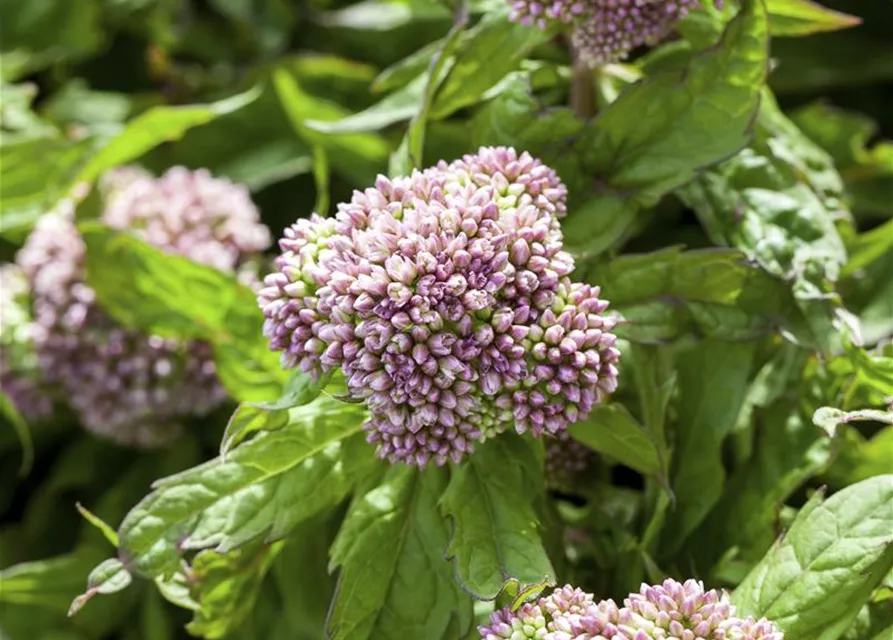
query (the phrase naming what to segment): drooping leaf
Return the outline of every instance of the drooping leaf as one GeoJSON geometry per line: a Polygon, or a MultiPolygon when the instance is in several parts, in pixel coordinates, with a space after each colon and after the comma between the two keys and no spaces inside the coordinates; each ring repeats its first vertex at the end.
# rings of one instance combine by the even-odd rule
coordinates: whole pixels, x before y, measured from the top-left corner
{"type": "Polygon", "coordinates": [[[804,482],[820,473],[827,465],[831,456],[831,438],[802,415],[795,403],[784,400],[756,413],[755,448],[747,462],[734,470],[723,490],[721,499],[703,523],[691,537],[687,547],[692,557],[696,558],[705,571],[729,549],[736,549],[736,559],[740,562],[754,563],[760,559],[780,533],[776,528],[777,513],[786,501],[804,482]]]}
{"type": "Polygon", "coordinates": [[[755,343],[721,343],[714,341],[705,341],[680,356],[677,364],[680,395],[677,420],[677,438],[671,484],[676,497],[676,506],[668,516],[665,528],[661,535],[661,545],[667,555],[676,550],[704,519],[723,494],[723,488],[726,478],[721,449],[723,441],[733,428],[745,398],[750,370],[756,348],[755,343]]]}
{"type": "Polygon", "coordinates": [[[437,511],[437,503],[447,484],[447,474],[443,468],[429,468],[422,472],[406,466],[393,466],[380,485],[354,500],[332,549],[332,566],[342,568],[328,621],[329,635],[334,640],[367,640],[392,637],[414,637],[447,640],[463,636],[470,628],[472,620],[472,602],[470,596],[462,592],[454,578],[451,564],[443,556],[449,537],[447,524],[437,511]]]}
{"type": "Polygon", "coordinates": [[[364,416],[363,408],[323,397],[313,403],[290,410],[288,425],[276,431],[262,433],[230,451],[225,458],[218,458],[155,483],[154,490],[127,515],[120,528],[121,554],[135,570],[148,575],[169,575],[178,569],[178,554],[185,550],[211,548],[224,552],[260,536],[268,540],[280,539],[298,522],[340,502],[374,459],[371,447],[362,440],[361,429],[364,416]]]}
{"type": "Polygon", "coordinates": [[[608,405],[599,405],[592,411],[587,419],[571,426],[569,430],[573,437],[594,450],[604,453],[622,463],[644,474],[666,476],[665,457],[659,449],[659,442],[641,426],[622,404],[613,403],[608,405]]]}
{"type": "Polygon", "coordinates": [[[165,252],[129,234],[111,229],[97,223],[85,223],[79,227],[87,247],[86,267],[88,284],[93,288],[102,307],[125,326],[168,337],[205,340],[212,344],[218,376],[235,398],[246,401],[266,400],[279,396],[287,375],[280,368],[277,357],[267,348],[262,333],[263,318],[257,306],[254,293],[234,278],[217,270],[165,252]]]}
{"type": "Polygon", "coordinates": [[[129,122],[126,126],[95,154],[78,173],[76,182],[91,182],[98,178],[106,171],[136,159],[163,142],[180,139],[190,128],[211,122],[216,118],[236,111],[257,99],[260,94],[260,89],[256,87],[246,92],[217,102],[201,105],[169,106],[153,107],[129,122]]]}
{"type": "Polygon", "coordinates": [[[477,599],[491,600],[496,598],[508,582],[517,582],[522,592],[531,586],[554,583],[555,573],[541,541],[533,502],[542,490],[542,468],[530,446],[520,438],[506,434],[483,444],[462,464],[454,469],[448,486],[441,499],[441,509],[452,521],[452,533],[446,555],[454,561],[457,578],[463,588],[477,599]]]}
{"type": "Polygon", "coordinates": [[[847,630],[877,585],[893,566],[893,475],[872,478],[846,488],[825,500],[820,491],[803,507],[786,535],[763,559],[734,591],[732,600],[744,615],[764,616],[774,621],[785,633],[786,640],[836,640],[847,630]]]}

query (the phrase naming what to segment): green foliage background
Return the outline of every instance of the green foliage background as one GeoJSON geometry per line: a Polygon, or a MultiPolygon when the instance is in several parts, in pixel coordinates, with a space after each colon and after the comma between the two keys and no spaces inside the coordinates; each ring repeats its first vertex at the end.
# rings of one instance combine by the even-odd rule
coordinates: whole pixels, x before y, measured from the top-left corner
{"type": "Polygon", "coordinates": [[[729,590],[745,614],[772,616],[792,640],[880,640],[893,630],[893,475],[893,302],[893,1],[825,1],[861,23],[804,0],[756,0],[697,11],[684,20],[676,37],[626,63],[598,67],[590,77],[591,109],[570,108],[575,77],[563,39],[509,22],[504,2],[272,0],[0,0],[0,259],[10,262],[36,220],[77,185],[130,162],[159,173],[174,165],[202,168],[247,184],[273,234],[314,210],[324,215],[380,173],[396,175],[496,143],[528,151],[556,169],[572,194],[563,233],[578,262],[576,278],[596,284],[627,321],[618,328],[623,354],[619,393],[571,431],[574,438],[599,452],[599,462],[571,488],[545,487],[542,444],[510,434],[486,443],[464,463],[441,469],[386,468],[363,440],[363,407],[338,401],[339,379],[315,383],[280,370],[261,334],[261,318],[251,291],[227,277],[97,224],[97,203],[88,196],[77,210],[88,249],[88,278],[104,308],[123,324],[162,335],[208,340],[232,403],[194,426],[172,449],[148,454],[125,450],[85,435],[69,417],[26,427],[5,400],[0,456],[0,637],[63,639],[271,638],[355,640],[397,638],[460,640],[490,611],[558,580],[616,599],[645,582],[693,576],[729,590]],[[92,600],[72,619],[66,612],[85,587],[92,600]],[[34,463],[20,474],[23,447],[34,463]]]}

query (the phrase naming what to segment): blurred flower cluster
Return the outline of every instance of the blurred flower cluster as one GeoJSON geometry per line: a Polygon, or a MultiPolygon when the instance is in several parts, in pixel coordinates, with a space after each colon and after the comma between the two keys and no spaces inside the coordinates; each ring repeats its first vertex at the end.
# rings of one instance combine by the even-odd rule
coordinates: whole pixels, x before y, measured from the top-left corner
{"type": "Polygon", "coordinates": [[[511,19],[522,24],[533,26],[546,30],[557,24],[571,26],[571,39],[579,60],[593,66],[623,60],[637,47],[644,45],[654,46],[667,36],[679,20],[701,4],[700,0],[558,0],[542,2],[538,0],[509,0],[511,7],[511,19]]]}
{"type": "Polygon", "coordinates": [[[508,607],[492,613],[489,624],[478,628],[482,640],[655,640],[669,639],[692,640],[783,640],[784,635],[769,620],[737,617],[735,608],[724,594],[713,590],[705,591],[702,582],[687,579],[683,584],[668,578],[660,585],[642,585],[639,592],[630,594],[621,608],[611,599],[596,602],[592,595],[570,586],[556,589],[553,593],[513,610],[508,607]]]}
{"type": "MultiPolygon", "coordinates": [[[[46,385],[61,392],[85,428],[128,446],[151,447],[169,442],[180,430],[183,417],[207,414],[227,397],[217,378],[209,344],[168,339],[121,327],[100,308],[85,275],[86,248],[74,222],[74,203],[70,201],[40,220],[16,258],[32,297],[33,319],[28,329],[46,385]]],[[[227,272],[234,272],[270,244],[270,236],[245,188],[213,177],[207,172],[174,167],[157,179],[140,170],[127,167],[111,173],[102,180],[104,207],[99,221],[115,228],[130,230],[157,247],[227,272]]],[[[43,407],[19,393],[15,400],[25,415],[34,414],[43,407]]]]}
{"type": "Polygon", "coordinates": [[[514,426],[518,432],[558,435],[616,388],[615,318],[602,315],[609,304],[598,297],[598,288],[570,281],[573,259],[564,249],[559,220],[565,213],[567,191],[555,172],[527,154],[508,148],[481,148],[476,154],[392,180],[380,176],[375,187],[354,194],[351,202],[339,205],[336,218],[300,220],[285,232],[276,271],[267,277],[258,298],[266,317],[265,332],[287,368],[297,366],[315,376],[341,368],[352,396],[365,399],[371,414],[365,426],[381,457],[418,466],[461,459],[479,441],[514,426]]]}

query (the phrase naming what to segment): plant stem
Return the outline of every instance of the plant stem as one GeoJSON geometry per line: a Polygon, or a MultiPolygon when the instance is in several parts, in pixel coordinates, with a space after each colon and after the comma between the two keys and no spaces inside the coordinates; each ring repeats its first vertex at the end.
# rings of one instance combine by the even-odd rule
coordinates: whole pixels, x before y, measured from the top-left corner
{"type": "Polygon", "coordinates": [[[581,118],[587,119],[593,116],[596,111],[594,96],[593,70],[587,65],[579,61],[575,61],[573,69],[573,74],[571,84],[571,106],[575,114],[581,118]]]}

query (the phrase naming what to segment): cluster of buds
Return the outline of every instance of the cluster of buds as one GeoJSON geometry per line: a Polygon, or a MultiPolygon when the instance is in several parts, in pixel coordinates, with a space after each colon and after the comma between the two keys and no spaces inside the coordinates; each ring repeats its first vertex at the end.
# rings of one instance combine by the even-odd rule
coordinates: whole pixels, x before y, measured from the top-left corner
{"type": "Polygon", "coordinates": [[[691,580],[681,583],[668,578],[659,586],[642,585],[639,593],[629,594],[621,608],[611,599],[595,602],[593,596],[569,586],[557,589],[551,594],[513,610],[506,608],[492,613],[489,624],[478,628],[482,640],[654,640],[677,639],[706,640],[783,640],[784,634],[766,619],[755,620],[751,617],[739,617],[725,594],[713,590],[705,591],[702,582],[691,580]]]}
{"type": "MultiPolygon", "coordinates": [[[[73,221],[73,203],[41,219],[16,258],[28,281],[33,301],[32,339],[45,378],[62,392],[86,429],[129,446],[152,447],[167,443],[179,433],[184,417],[207,414],[227,397],[218,381],[209,344],[168,339],[121,327],[101,309],[85,277],[86,247],[73,221]]],[[[208,172],[175,167],[158,179],[129,167],[107,176],[102,185],[106,195],[101,221],[111,227],[130,230],[157,247],[233,274],[270,244],[270,236],[245,188],[211,176],[208,172]]]]}
{"type": "Polygon", "coordinates": [[[616,388],[618,351],[611,331],[617,320],[603,315],[608,303],[600,299],[598,288],[570,281],[573,259],[564,249],[559,220],[566,212],[567,191],[555,172],[527,154],[501,148],[481,148],[477,153],[396,179],[378,178],[375,187],[357,193],[329,220],[315,215],[286,229],[275,271],[266,277],[258,299],[266,318],[264,329],[273,349],[282,351],[283,367],[298,367],[314,376],[341,368],[352,397],[364,399],[371,415],[364,426],[382,458],[419,466],[461,459],[479,441],[514,426],[518,432],[558,435],[616,388]]]}
{"type": "Polygon", "coordinates": [[[662,40],[688,12],[700,6],[700,0],[558,0],[542,2],[538,0],[509,0],[511,7],[511,19],[522,24],[533,26],[545,30],[556,24],[571,28],[571,38],[576,52],[580,60],[593,66],[625,59],[633,49],[643,45],[653,46],[662,40]]]}

